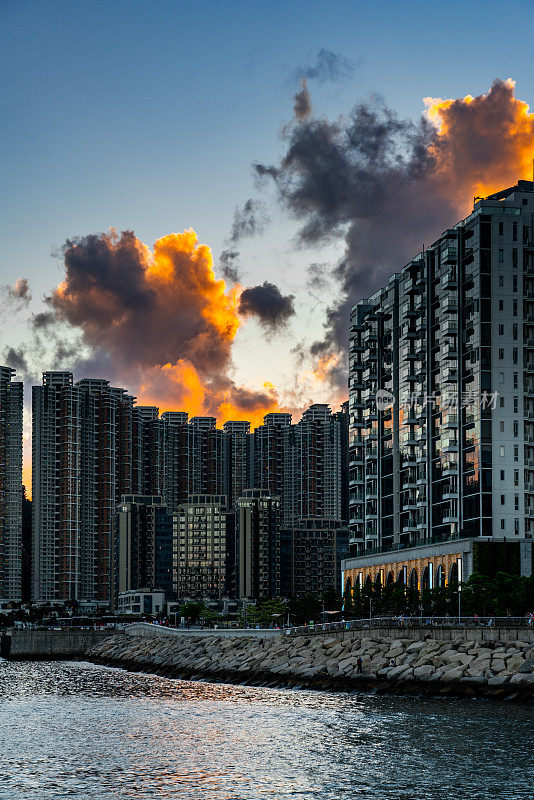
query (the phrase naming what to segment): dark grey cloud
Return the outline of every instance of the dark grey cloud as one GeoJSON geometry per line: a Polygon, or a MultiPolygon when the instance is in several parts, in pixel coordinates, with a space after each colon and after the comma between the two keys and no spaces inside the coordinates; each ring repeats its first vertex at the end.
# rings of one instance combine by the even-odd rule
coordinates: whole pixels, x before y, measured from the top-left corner
{"type": "Polygon", "coordinates": [[[23,347],[18,348],[10,347],[6,347],[2,354],[2,360],[4,364],[14,369],[23,376],[29,372],[28,364],[25,351],[23,347]]]}
{"type": "Polygon", "coordinates": [[[240,298],[239,313],[245,316],[256,316],[261,324],[272,333],[281,329],[295,313],[293,295],[283,295],[275,284],[266,281],[261,285],[247,288],[242,293],[240,298]]]}
{"type": "Polygon", "coordinates": [[[238,250],[228,248],[222,251],[219,260],[219,264],[224,278],[232,283],[236,283],[240,281],[239,261],[240,253],[238,250]]]}
{"type": "Polygon", "coordinates": [[[295,118],[299,120],[303,120],[310,116],[312,109],[311,99],[306,80],[304,77],[301,81],[301,86],[294,96],[294,102],[293,109],[295,118]]]}
{"type": "Polygon", "coordinates": [[[496,79],[487,93],[471,98],[436,103],[432,109],[441,122],[441,132],[423,116],[416,123],[401,118],[377,96],[356,105],[347,117],[332,122],[323,117],[296,119],[282,130],[286,151],[278,165],[253,165],[259,180],[271,179],[277,188],[280,202],[299,222],[298,242],[315,247],[343,235],[346,253],[331,273],[340,288],[340,301],[327,310],[324,338],[312,344],[312,355],[331,353],[344,355],[336,368],[344,386],[349,314],[353,303],[370,295],[426,245],[432,242],[465,211],[481,184],[488,186],[509,186],[522,172],[525,153],[532,150],[534,126],[523,105],[515,96],[513,82],[496,79]]]}
{"type": "MultiPolygon", "coordinates": [[[[312,355],[319,355],[334,350],[346,355],[349,310],[357,300],[370,294],[393,272],[419,250],[422,242],[435,235],[453,218],[453,206],[424,185],[434,166],[433,145],[437,146],[435,130],[423,120],[416,124],[401,119],[377,97],[367,102],[358,104],[346,120],[331,122],[324,118],[306,117],[285,129],[286,151],[279,165],[254,165],[258,177],[272,179],[277,187],[281,203],[299,221],[298,240],[303,245],[318,246],[343,234],[346,245],[345,256],[331,273],[342,290],[340,302],[327,310],[324,339],[313,344],[312,355]]],[[[332,378],[346,385],[345,359],[342,359],[332,378]]],[[[322,280],[318,270],[311,270],[312,284],[322,280]]]]}
{"type": "Polygon", "coordinates": [[[315,54],[311,63],[306,66],[302,66],[295,71],[294,75],[296,79],[314,80],[321,84],[330,81],[334,82],[348,78],[352,76],[357,68],[362,63],[362,59],[353,60],[344,57],[339,54],[324,48],[320,48],[315,54]]]}
{"type": "Polygon", "coordinates": [[[243,238],[250,237],[263,233],[268,220],[264,204],[260,201],[249,198],[242,207],[235,210],[234,217],[229,239],[233,244],[243,238]]]}

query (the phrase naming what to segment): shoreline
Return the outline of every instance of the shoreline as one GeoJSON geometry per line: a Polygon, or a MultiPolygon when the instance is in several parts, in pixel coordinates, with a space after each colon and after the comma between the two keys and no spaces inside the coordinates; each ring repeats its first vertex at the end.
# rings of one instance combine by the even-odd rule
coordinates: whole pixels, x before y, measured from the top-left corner
{"type": "Polygon", "coordinates": [[[338,677],[319,673],[315,676],[306,678],[296,675],[283,675],[267,671],[219,670],[199,669],[157,664],[153,662],[101,657],[90,654],[76,661],[87,661],[96,665],[122,669],[131,673],[141,672],[156,676],[186,681],[254,687],[334,692],[360,692],[368,694],[433,698],[468,699],[480,699],[503,702],[515,702],[534,706],[534,684],[490,684],[487,679],[474,677],[468,680],[452,680],[446,683],[433,679],[386,679],[367,674],[338,677]]]}

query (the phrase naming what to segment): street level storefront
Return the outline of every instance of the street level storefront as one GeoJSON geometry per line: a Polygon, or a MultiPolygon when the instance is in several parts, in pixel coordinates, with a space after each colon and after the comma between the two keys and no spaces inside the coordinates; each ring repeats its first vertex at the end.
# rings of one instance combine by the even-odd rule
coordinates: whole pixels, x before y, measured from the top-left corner
{"type": "Polygon", "coordinates": [[[388,551],[349,558],[342,562],[342,584],[344,593],[351,592],[355,587],[363,588],[367,585],[376,584],[383,586],[398,583],[420,591],[443,587],[460,582],[466,582],[474,572],[491,575],[499,571],[520,575],[532,575],[533,541],[494,540],[487,537],[480,537],[476,539],[468,538],[427,544],[398,551],[388,551]]]}

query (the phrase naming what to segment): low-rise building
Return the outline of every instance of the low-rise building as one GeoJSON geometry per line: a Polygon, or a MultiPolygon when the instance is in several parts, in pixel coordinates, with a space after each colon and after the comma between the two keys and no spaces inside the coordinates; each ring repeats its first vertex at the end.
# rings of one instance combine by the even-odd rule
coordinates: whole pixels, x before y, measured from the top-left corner
{"type": "Polygon", "coordinates": [[[118,594],[117,610],[119,614],[124,614],[147,615],[154,616],[165,611],[165,592],[155,589],[143,588],[122,592],[118,594]]]}

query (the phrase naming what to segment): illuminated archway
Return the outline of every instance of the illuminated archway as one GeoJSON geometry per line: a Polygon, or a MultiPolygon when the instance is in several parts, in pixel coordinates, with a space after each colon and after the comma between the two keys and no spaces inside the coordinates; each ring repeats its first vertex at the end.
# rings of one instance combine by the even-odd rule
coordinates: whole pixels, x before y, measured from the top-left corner
{"type": "Polygon", "coordinates": [[[409,584],[410,589],[418,589],[419,578],[417,570],[414,568],[410,571],[409,584]]]}

